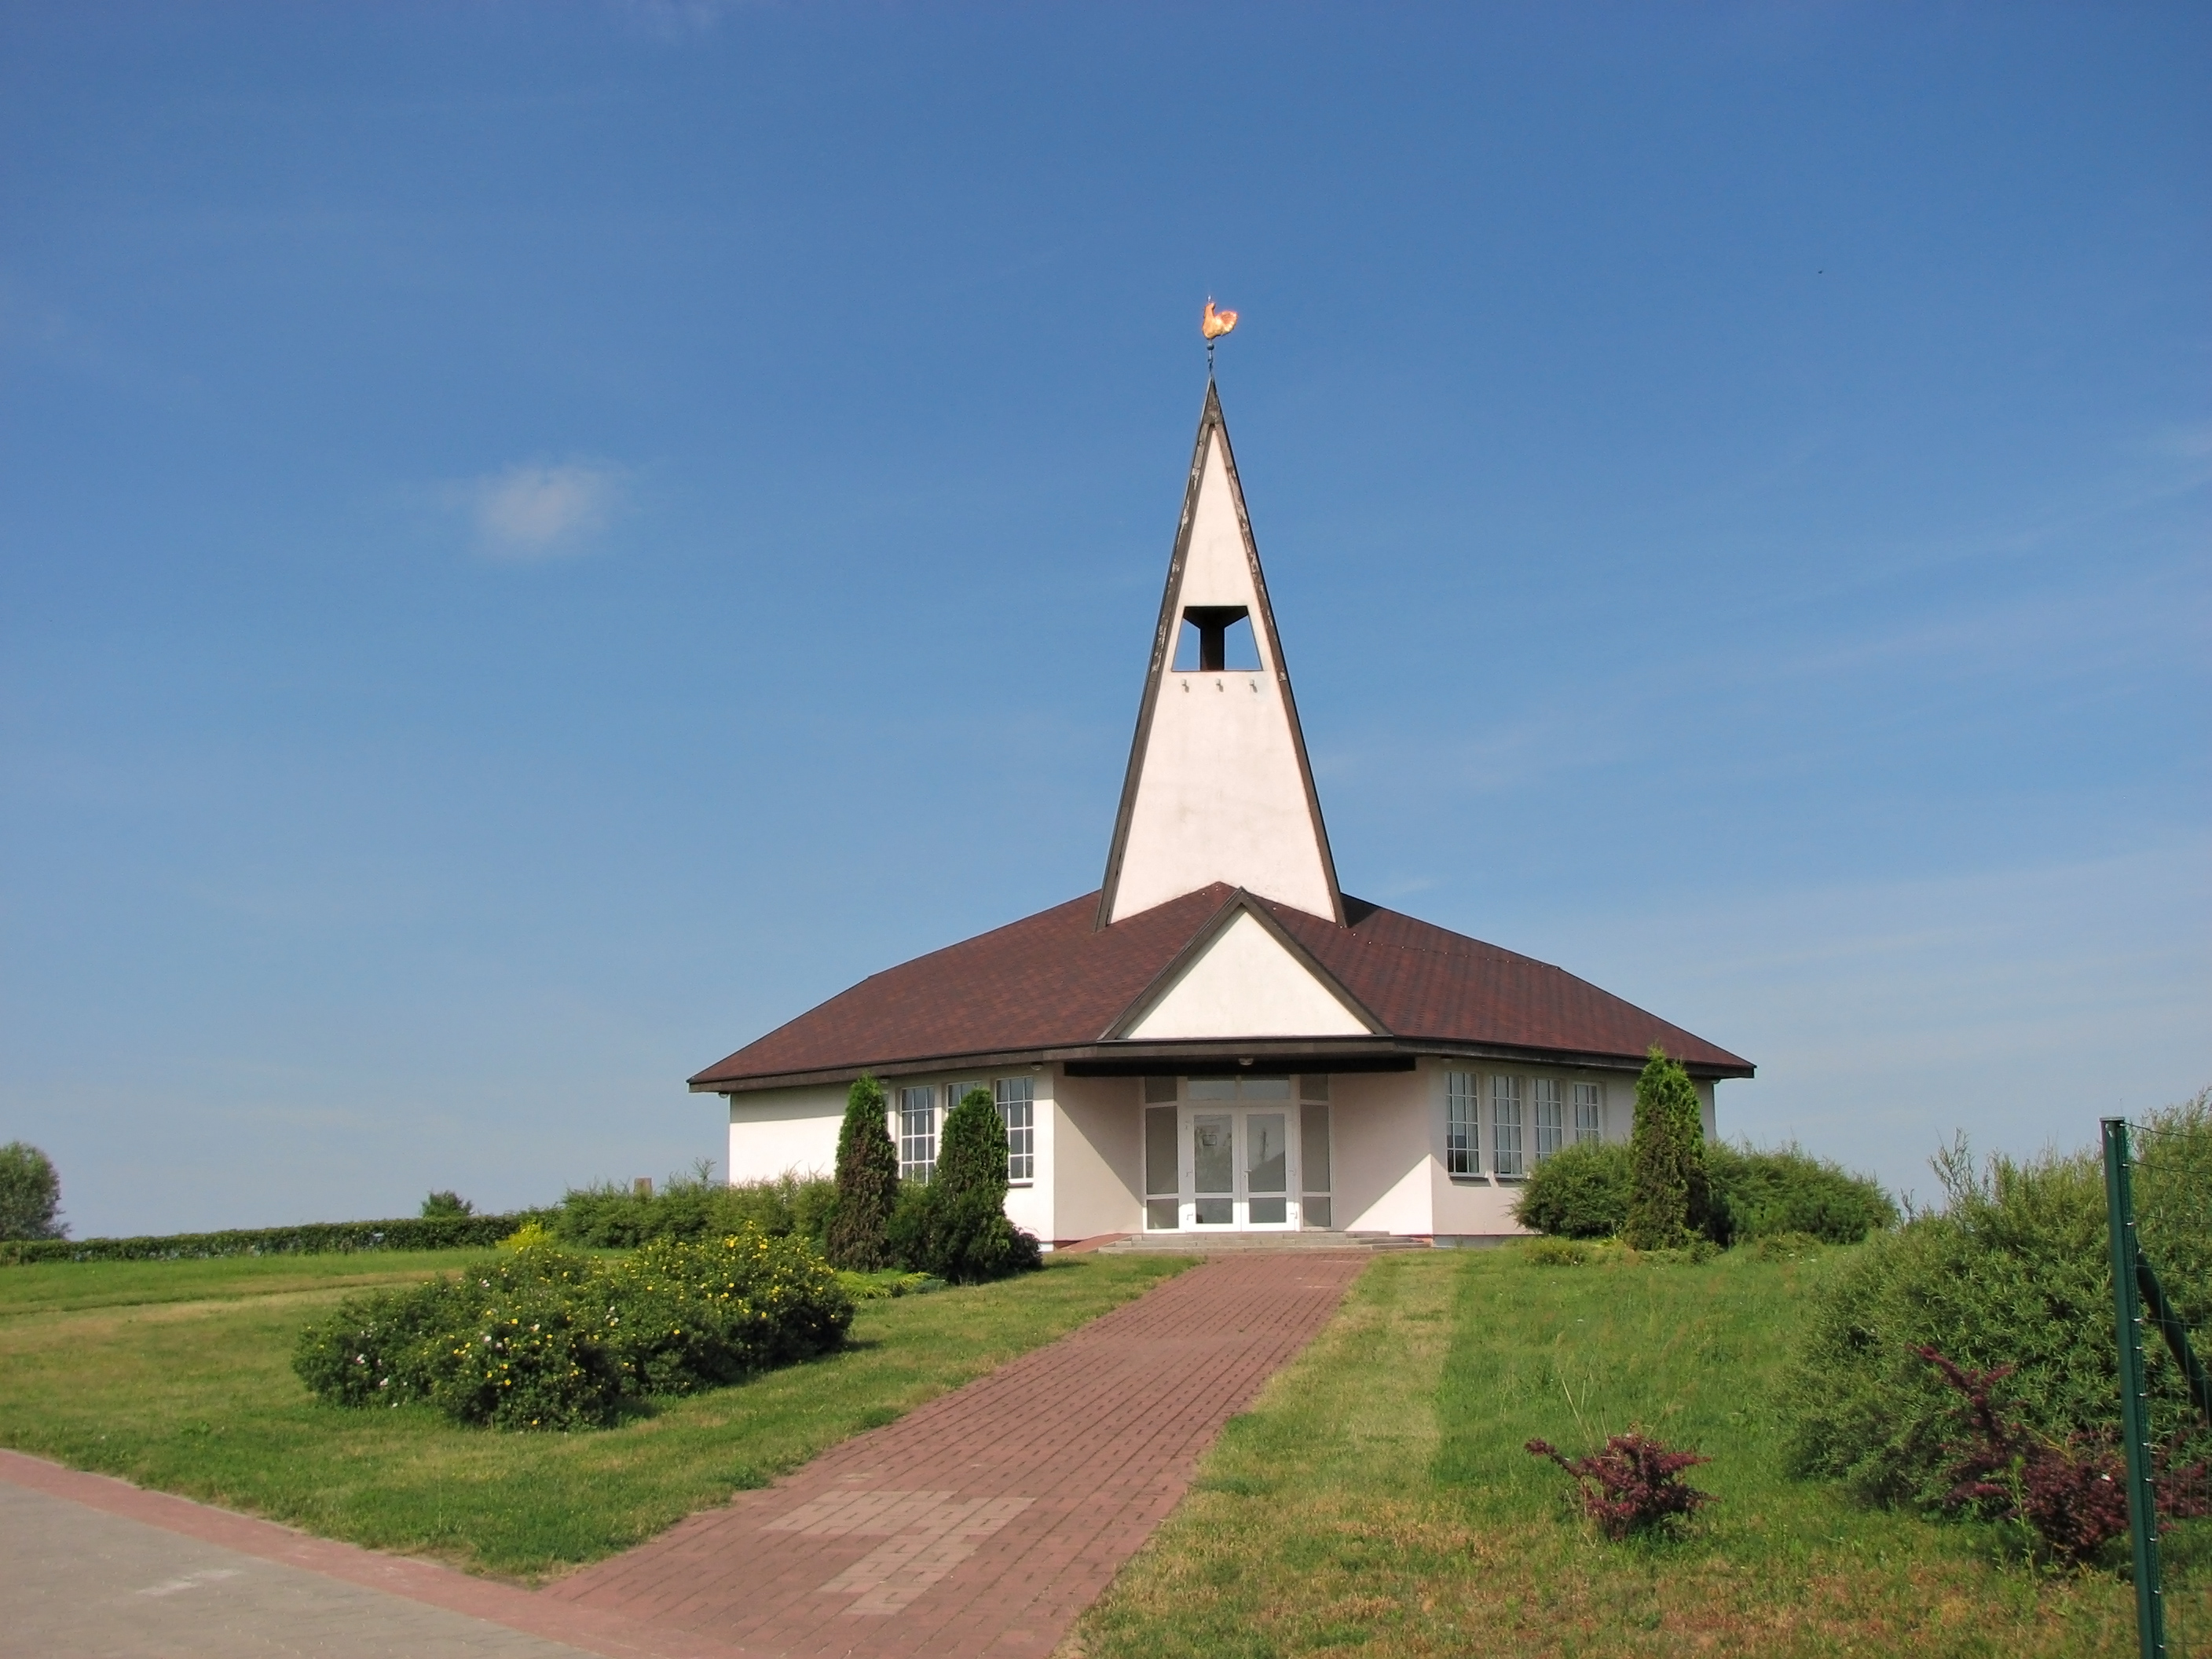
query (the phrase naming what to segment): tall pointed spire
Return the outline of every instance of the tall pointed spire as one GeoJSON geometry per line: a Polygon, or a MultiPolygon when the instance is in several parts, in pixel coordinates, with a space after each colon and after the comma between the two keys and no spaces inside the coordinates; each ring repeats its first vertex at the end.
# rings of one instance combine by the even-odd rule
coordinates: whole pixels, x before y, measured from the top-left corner
{"type": "Polygon", "coordinates": [[[1228,884],[1343,924],[1343,904],[1287,672],[1216,388],[1209,379],[1097,915],[1101,927],[1214,882],[1228,884]],[[1223,653],[1224,631],[1248,617],[1259,668],[1228,670],[1223,653]],[[1173,657],[1184,622],[1193,623],[1202,643],[1199,666],[1177,671],[1173,657]]]}

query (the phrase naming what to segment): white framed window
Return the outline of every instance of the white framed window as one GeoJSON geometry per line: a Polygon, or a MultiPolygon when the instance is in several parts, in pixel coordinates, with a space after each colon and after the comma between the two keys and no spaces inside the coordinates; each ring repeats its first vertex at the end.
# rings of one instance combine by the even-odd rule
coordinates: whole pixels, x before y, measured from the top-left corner
{"type": "Polygon", "coordinates": [[[1522,1079],[1497,1074],[1492,1079],[1492,1101],[1493,1169],[1500,1177],[1518,1178],[1526,1174],[1523,1150],[1523,1110],[1522,1079]]]}
{"type": "Polygon", "coordinates": [[[933,1176],[937,1146],[936,1089],[934,1085],[902,1086],[899,1091],[898,1115],[899,1173],[902,1178],[927,1182],[933,1176]]]}
{"type": "Polygon", "coordinates": [[[1531,1079],[1534,1139],[1534,1159],[1539,1164],[1560,1150],[1564,1143],[1563,1086],[1559,1079],[1538,1078],[1531,1079]]]}
{"type": "Polygon", "coordinates": [[[1471,1176],[1480,1174],[1477,1081],[1474,1073],[1454,1071],[1447,1073],[1446,1157],[1448,1176],[1471,1176]]]}
{"type": "Polygon", "coordinates": [[[1604,1135],[1604,1105],[1601,1083],[1578,1083],[1572,1085],[1572,1103],[1574,1113],[1574,1138],[1577,1143],[1602,1141],[1604,1135]]]}
{"type": "Polygon", "coordinates": [[[1035,1179],[1034,1079],[1028,1077],[1000,1078],[994,1084],[995,1101],[1006,1129],[1008,1148],[1007,1178],[1010,1182],[1030,1182],[1035,1179]]]}
{"type": "Polygon", "coordinates": [[[979,1081],[963,1081],[945,1085],[943,1107],[947,1115],[971,1092],[985,1089],[986,1085],[979,1081]]]}

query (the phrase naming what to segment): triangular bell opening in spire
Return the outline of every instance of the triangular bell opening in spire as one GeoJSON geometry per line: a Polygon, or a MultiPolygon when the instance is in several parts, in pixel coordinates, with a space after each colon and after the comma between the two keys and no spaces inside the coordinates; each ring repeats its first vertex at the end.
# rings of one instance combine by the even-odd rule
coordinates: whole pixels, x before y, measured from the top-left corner
{"type": "Polygon", "coordinates": [[[1343,923],[1343,903],[1288,675],[1217,391],[1209,379],[1098,910],[1099,927],[1218,881],[1343,923]],[[1248,622],[1258,667],[1228,667],[1224,641],[1239,620],[1248,622]],[[1188,666],[1177,667],[1176,646],[1187,623],[1198,647],[1188,666]]]}

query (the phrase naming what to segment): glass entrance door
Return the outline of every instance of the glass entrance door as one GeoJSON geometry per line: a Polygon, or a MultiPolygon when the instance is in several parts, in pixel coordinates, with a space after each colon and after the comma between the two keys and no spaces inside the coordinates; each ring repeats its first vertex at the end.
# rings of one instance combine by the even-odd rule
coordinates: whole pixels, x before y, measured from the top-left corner
{"type": "Polygon", "coordinates": [[[1184,1149],[1180,1198],[1184,1225],[1202,1229],[1285,1229],[1297,1226],[1295,1168],[1286,1109],[1225,1109],[1195,1104],[1182,1108],[1184,1149]]]}
{"type": "Polygon", "coordinates": [[[1328,1079],[1319,1075],[1298,1079],[1255,1077],[1146,1079],[1143,1118],[1144,1216],[1146,1231],[1330,1228],[1333,1218],[1328,1079]]]}

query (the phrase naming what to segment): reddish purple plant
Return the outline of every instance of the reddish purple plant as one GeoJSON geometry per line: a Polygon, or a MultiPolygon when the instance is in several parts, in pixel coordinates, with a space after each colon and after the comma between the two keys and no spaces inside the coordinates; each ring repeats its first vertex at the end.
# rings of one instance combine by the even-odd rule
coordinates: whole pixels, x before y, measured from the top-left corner
{"type": "Polygon", "coordinates": [[[1576,1479],[1585,1510],[1607,1538],[1620,1540],[1639,1532],[1672,1525],[1717,1498],[1685,1484],[1680,1476],[1686,1468],[1711,1461],[1698,1454],[1671,1449],[1633,1429],[1609,1437],[1603,1450],[1571,1461],[1540,1438],[1528,1441],[1525,1448],[1531,1455],[1549,1458],[1576,1479]]]}
{"type": "MultiPolygon", "coordinates": [[[[2087,1562],[2111,1540],[2126,1534],[2130,1524],[2123,1457],[2110,1436],[2075,1432],[2062,1442],[2039,1433],[2007,1412],[1995,1399],[1998,1385],[2015,1372],[2012,1364],[1979,1370],[1959,1365],[1929,1346],[1912,1349],[1961,1396],[1966,1434],[1944,1447],[1954,1461],[1948,1474],[1954,1483],[1945,1505],[2027,1523],[2056,1554],[2076,1565],[2087,1562]]],[[[2207,1514],[2203,1462],[2179,1469],[2160,1468],[2156,1491],[2160,1510],[2172,1519],[2207,1514]]],[[[2171,1444],[2159,1454],[2160,1466],[2171,1462],[2171,1444]]]]}

